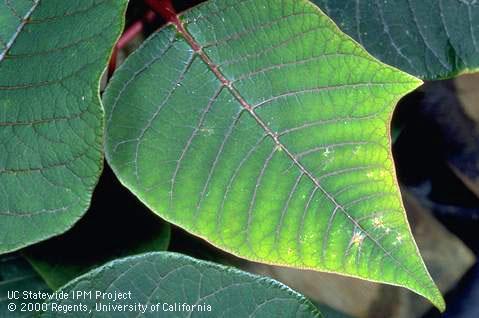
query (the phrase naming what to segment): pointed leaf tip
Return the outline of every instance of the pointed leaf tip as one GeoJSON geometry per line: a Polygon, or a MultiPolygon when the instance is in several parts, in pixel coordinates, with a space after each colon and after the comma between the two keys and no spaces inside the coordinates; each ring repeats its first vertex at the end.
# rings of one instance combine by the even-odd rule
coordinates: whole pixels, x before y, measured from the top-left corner
{"type": "Polygon", "coordinates": [[[373,58],[353,40],[342,33],[317,7],[306,1],[290,0],[262,0],[236,1],[218,0],[205,2],[181,16],[181,27],[170,25],[151,36],[141,48],[124,63],[105,92],[104,101],[107,115],[106,146],[107,159],[120,180],[148,206],[162,217],[236,255],[259,262],[331,272],[406,287],[425,297],[443,309],[442,299],[424,265],[409,228],[396,179],[390,141],[390,120],[396,102],[405,94],[421,84],[419,80],[373,58]]]}

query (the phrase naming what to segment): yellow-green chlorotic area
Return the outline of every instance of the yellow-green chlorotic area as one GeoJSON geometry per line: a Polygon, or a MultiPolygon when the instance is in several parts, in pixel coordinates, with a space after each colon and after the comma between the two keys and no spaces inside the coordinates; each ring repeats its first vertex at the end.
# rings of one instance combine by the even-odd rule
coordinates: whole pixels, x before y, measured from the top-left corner
{"type": "Polygon", "coordinates": [[[266,263],[331,272],[406,287],[427,298],[442,310],[445,302],[426,269],[410,231],[396,180],[390,140],[390,120],[395,105],[400,98],[421,84],[418,79],[379,62],[335,26],[316,6],[305,0],[249,0],[237,1],[217,0],[204,3],[180,16],[182,25],[168,25],[153,35],[117,71],[104,96],[106,115],[106,152],[108,161],[121,181],[158,215],[223,249],[244,258],[266,263]]]}

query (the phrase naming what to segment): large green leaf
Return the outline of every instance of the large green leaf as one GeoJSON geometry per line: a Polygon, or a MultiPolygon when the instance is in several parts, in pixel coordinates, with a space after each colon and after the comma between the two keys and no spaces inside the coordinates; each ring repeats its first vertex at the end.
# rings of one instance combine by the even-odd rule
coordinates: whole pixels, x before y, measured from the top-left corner
{"type": "Polygon", "coordinates": [[[17,1],[0,1],[0,253],[14,250],[63,232],[80,218],[89,205],[91,194],[101,170],[102,158],[103,113],[99,97],[99,80],[107,62],[112,47],[122,28],[126,1],[108,0],[62,1],[16,0],[17,1]]]}
{"type": "Polygon", "coordinates": [[[389,124],[394,105],[401,96],[420,85],[419,80],[377,61],[337,28],[317,7],[304,0],[269,0],[219,1],[206,2],[181,16],[182,24],[169,25],[152,36],[119,70],[105,93],[104,101],[107,114],[106,148],[107,158],[120,180],[153,210],[166,219],[234,254],[256,261],[333,272],[407,287],[428,298],[440,308],[444,308],[443,299],[427,272],[409,229],[396,180],[391,151],[389,124]]]}
{"type": "MultiPolygon", "coordinates": [[[[114,261],[71,282],[60,290],[70,294],[75,291],[86,292],[92,291],[92,297],[81,301],[88,309],[84,312],[75,313],[75,317],[111,317],[114,312],[97,312],[102,305],[124,305],[128,308],[122,313],[115,313],[124,317],[161,317],[165,315],[169,317],[299,317],[322,317],[314,305],[302,296],[280,283],[269,278],[252,275],[245,272],[173,253],[160,252],[145,254],[114,261]],[[114,301],[103,300],[96,297],[97,293],[131,293],[131,299],[114,301]],[[200,305],[200,310],[189,311],[184,309],[172,311],[169,306],[176,306],[181,309],[184,305],[200,305]],[[147,310],[139,312],[138,307],[129,309],[140,303],[147,310]]],[[[79,300],[73,300],[71,298],[57,303],[62,306],[77,305],[79,300]]],[[[47,311],[42,317],[60,317],[62,313],[47,311]]]]}
{"type": "Polygon", "coordinates": [[[23,299],[23,292],[31,292],[35,293],[42,292],[52,292],[41,278],[33,269],[26,260],[16,254],[8,254],[0,257],[0,317],[16,318],[17,317],[32,317],[34,313],[26,311],[21,311],[22,307],[21,303],[27,303],[38,306],[44,301],[42,300],[23,299]],[[8,293],[16,292],[20,293],[19,299],[9,299],[8,293]],[[7,305],[14,303],[16,307],[12,312],[7,305]]]}
{"type": "Polygon", "coordinates": [[[368,51],[381,60],[387,63],[425,79],[434,79],[452,77],[460,73],[476,71],[479,67],[479,2],[475,0],[397,0],[393,1],[373,0],[311,0],[322,8],[340,27],[344,31],[364,46],[368,51]]]}

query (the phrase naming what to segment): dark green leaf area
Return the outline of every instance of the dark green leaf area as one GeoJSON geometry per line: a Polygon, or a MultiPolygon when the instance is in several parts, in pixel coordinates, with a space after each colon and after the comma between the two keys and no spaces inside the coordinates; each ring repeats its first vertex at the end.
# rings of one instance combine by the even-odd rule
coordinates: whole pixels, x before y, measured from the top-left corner
{"type": "Polygon", "coordinates": [[[476,71],[479,65],[479,2],[475,0],[397,0],[393,1],[365,0],[361,1],[339,0],[312,0],[334,20],[343,31],[351,36],[361,44],[372,54],[384,62],[395,66],[419,77],[428,80],[452,77],[460,73],[476,71]]]}
{"type": "MultiPolygon", "coordinates": [[[[75,280],[63,288],[64,292],[96,290],[100,292],[117,293],[131,293],[131,299],[115,302],[130,306],[126,311],[116,315],[123,317],[263,317],[322,317],[314,305],[301,295],[282,284],[269,278],[252,275],[245,272],[173,253],[160,252],[145,254],[114,261],[75,280]],[[139,311],[139,304],[145,305],[146,309],[143,313],[139,311]]],[[[112,313],[105,313],[103,305],[107,305],[113,301],[97,299],[88,299],[81,302],[89,308],[84,312],[77,313],[75,317],[111,317],[112,313]]],[[[61,314],[49,311],[41,317],[60,317],[61,314]]],[[[69,299],[59,303],[66,306],[77,303],[75,300],[69,299]]]]}

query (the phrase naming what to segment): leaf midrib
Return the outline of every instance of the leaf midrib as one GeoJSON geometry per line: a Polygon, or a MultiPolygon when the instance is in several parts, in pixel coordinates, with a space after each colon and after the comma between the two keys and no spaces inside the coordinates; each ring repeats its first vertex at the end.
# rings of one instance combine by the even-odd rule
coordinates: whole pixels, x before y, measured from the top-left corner
{"type": "Polygon", "coordinates": [[[319,182],[314,176],[289,150],[279,139],[279,135],[272,131],[254,111],[254,109],[242,96],[237,89],[233,86],[233,82],[224,76],[219,70],[219,66],[209,58],[203,50],[203,48],[186,29],[177,15],[175,20],[169,22],[186,41],[193,50],[202,60],[218,79],[228,90],[248,113],[249,113],[262,128],[268,136],[272,138],[276,146],[282,150],[293,162],[296,167],[314,183],[316,189],[321,190],[326,197],[335,205],[335,210],[341,210],[347,218],[354,226],[365,234],[375,245],[379,247],[384,254],[398,264],[400,268],[404,270],[408,274],[422,281],[416,274],[410,270],[401,262],[390,253],[383,245],[370,235],[346,210],[319,182]]]}
{"type": "Polygon", "coordinates": [[[31,7],[23,17],[21,22],[17,27],[16,31],[14,32],[12,36],[7,43],[6,46],[2,52],[0,52],[0,62],[2,62],[5,57],[6,56],[23,29],[28,22],[29,19],[40,3],[41,0],[34,0],[32,7],[31,7]]]}

